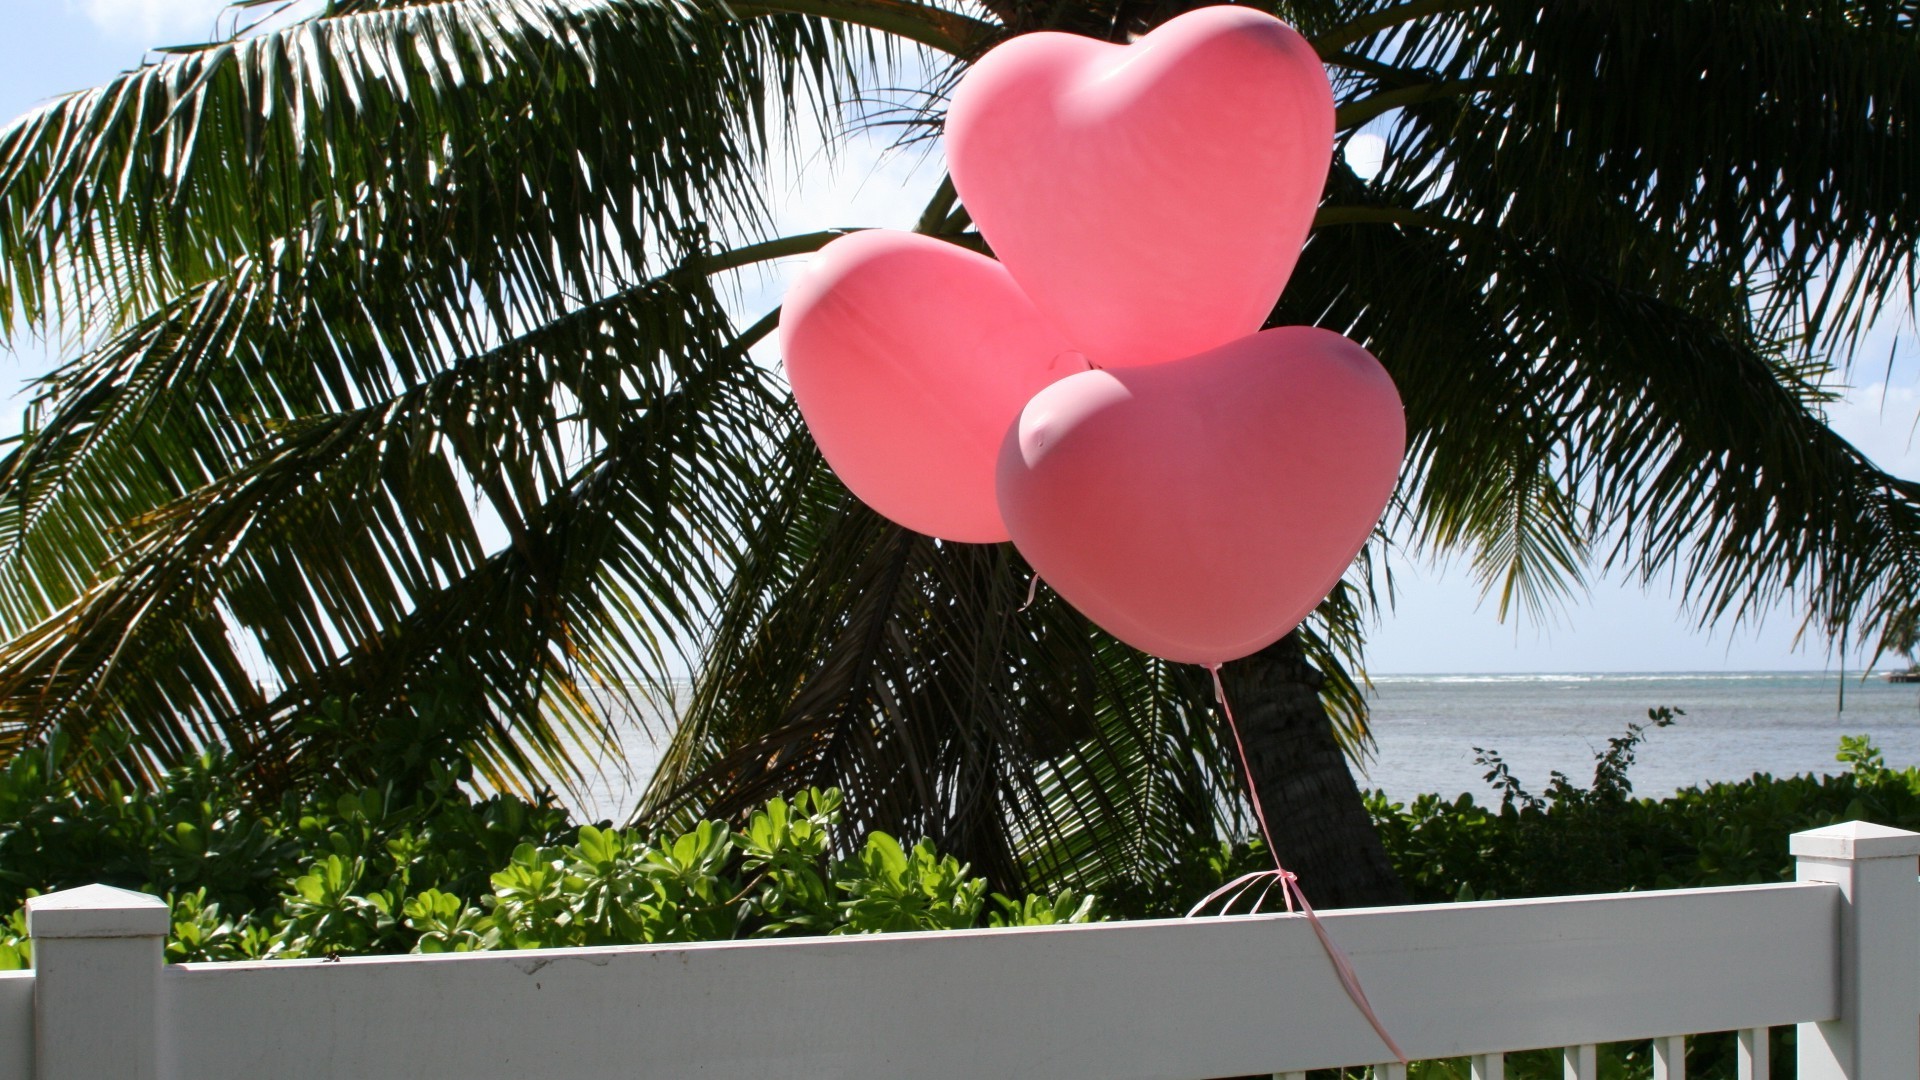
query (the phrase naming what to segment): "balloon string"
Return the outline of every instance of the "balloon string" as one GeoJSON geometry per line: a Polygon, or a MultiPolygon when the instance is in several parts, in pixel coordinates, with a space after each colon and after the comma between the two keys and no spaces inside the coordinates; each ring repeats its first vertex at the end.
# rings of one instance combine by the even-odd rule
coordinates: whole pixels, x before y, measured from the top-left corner
{"type": "Polygon", "coordinates": [[[1212,678],[1217,700],[1226,718],[1234,743],[1242,773],[1262,838],[1274,863],[1275,871],[1283,875],[1288,873],[1280,862],[1278,853],[1250,767],[1250,762],[1224,689],[1219,664],[1208,664],[1207,668],[1212,678]]]}
{"type": "Polygon", "coordinates": [[[1245,875],[1209,895],[1189,913],[1190,917],[1220,895],[1244,883],[1246,888],[1259,879],[1273,877],[1280,883],[1289,914],[1297,901],[1348,996],[1387,1047],[1404,1066],[1410,1059],[1388,1032],[1369,1000],[1349,957],[1333,940],[1308,900],[1294,873],[1285,869],[1280,860],[1251,769],[1250,763],[1216,663],[1205,665],[1211,674],[1217,700],[1227,721],[1251,803],[1262,835],[1274,864],[1274,870],[1245,875]]]}
{"type": "MultiPolygon", "coordinates": [[[[1222,906],[1222,914],[1228,913],[1235,902],[1255,883],[1261,880],[1279,877],[1279,871],[1255,871],[1231,880],[1201,899],[1187,914],[1188,919],[1194,917],[1217,900],[1229,893],[1233,894],[1222,906]]],[[[1291,914],[1291,895],[1283,892],[1283,897],[1291,914]]],[[[1252,913],[1257,913],[1259,901],[1257,900],[1252,913]]]]}
{"type": "Polygon", "coordinates": [[[1037,596],[1037,589],[1040,582],[1040,578],[1037,572],[1031,575],[1028,592],[1025,602],[1017,611],[1024,612],[1035,603],[1037,596]]]}

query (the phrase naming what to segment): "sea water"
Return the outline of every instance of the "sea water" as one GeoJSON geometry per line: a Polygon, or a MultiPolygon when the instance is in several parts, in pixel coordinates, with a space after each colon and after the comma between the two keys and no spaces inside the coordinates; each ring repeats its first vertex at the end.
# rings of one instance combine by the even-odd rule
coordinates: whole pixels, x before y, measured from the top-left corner
{"type": "Polygon", "coordinates": [[[1646,722],[1648,708],[1665,706],[1684,711],[1672,727],[1648,729],[1629,775],[1635,794],[1662,797],[1684,787],[1739,780],[1760,772],[1777,776],[1845,771],[1835,756],[1841,735],[1870,735],[1891,766],[1920,765],[1920,685],[1889,683],[1878,675],[1758,672],[1751,673],[1375,675],[1370,700],[1377,753],[1355,772],[1362,786],[1382,788],[1398,802],[1428,791],[1452,797],[1468,791],[1483,803],[1493,801],[1475,747],[1498,752],[1528,790],[1539,793],[1556,769],[1584,787],[1592,778],[1594,758],[1632,722],[1646,722]]]}
{"type": "MultiPolygon", "coordinates": [[[[1595,755],[1655,706],[1684,710],[1672,727],[1649,729],[1628,777],[1637,794],[1660,797],[1686,786],[1743,779],[1757,772],[1785,775],[1844,771],[1835,754],[1841,735],[1869,734],[1891,766],[1920,765],[1920,685],[1846,675],[1844,710],[1838,708],[1843,681],[1837,673],[1569,674],[1375,675],[1370,697],[1376,750],[1356,771],[1358,781],[1403,802],[1427,791],[1453,797],[1466,791],[1485,804],[1494,800],[1475,758],[1477,747],[1498,752],[1529,791],[1542,792],[1556,769],[1583,787],[1591,781],[1595,755]]],[[[627,767],[607,769],[561,800],[586,820],[628,817],[653,771],[674,705],[663,702],[643,717],[619,717],[627,767]]]]}

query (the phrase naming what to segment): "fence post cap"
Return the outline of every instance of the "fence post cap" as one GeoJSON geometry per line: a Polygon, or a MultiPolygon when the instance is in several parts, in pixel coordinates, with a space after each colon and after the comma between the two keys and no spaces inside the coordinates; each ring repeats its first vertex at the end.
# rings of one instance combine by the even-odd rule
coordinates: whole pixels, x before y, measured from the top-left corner
{"type": "Polygon", "coordinates": [[[1796,857],[1841,860],[1896,858],[1912,858],[1920,855],[1920,834],[1863,821],[1851,821],[1793,834],[1790,838],[1790,852],[1796,857]]]}
{"type": "Polygon", "coordinates": [[[26,903],[28,931],[31,938],[103,938],[164,936],[170,928],[170,912],[166,903],[158,897],[99,884],[94,884],[29,898],[26,903]]]}

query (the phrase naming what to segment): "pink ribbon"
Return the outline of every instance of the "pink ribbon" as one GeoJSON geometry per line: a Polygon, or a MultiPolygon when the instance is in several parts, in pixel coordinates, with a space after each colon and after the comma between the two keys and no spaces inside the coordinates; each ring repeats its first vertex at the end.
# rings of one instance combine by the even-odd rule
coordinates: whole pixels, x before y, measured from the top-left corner
{"type": "Polygon", "coordinates": [[[1299,885],[1297,876],[1282,865],[1252,775],[1249,761],[1222,683],[1218,664],[1206,665],[1212,676],[1217,699],[1227,720],[1259,828],[1274,863],[1274,869],[1242,875],[1208,894],[1187,914],[1190,919],[1221,897],[1232,894],[1222,906],[1222,915],[1257,881],[1272,879],[1252,906],[1255,914],[1275,883],[1280,884],[1288,915],[1293,913],[1296,899],[1347,994],[1386,1046],[1403,1065],[1409,1062],[1408,1056],[1390,1035],[1368,999],[1350,959],[1332,939],[1299,885]]]}

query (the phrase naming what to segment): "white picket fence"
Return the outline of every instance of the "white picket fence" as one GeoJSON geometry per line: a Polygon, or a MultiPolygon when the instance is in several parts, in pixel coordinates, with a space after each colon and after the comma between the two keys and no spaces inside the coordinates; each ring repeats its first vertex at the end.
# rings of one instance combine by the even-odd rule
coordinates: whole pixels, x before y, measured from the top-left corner
{"type": "MultiPolygon", "coordinates": [[[[178,1078],[793,1078],[797,1080],[1196,1078],[1264,1074],[1300,1078],[1309,1069],[1376,1062],[1388,1054],[1341,990],[1309,927],[1298,916],[1257,916],[889,936],[310,961],[163,965],[166,909],[154,898],[93,885],[29,902],[36,971],[0,974],[0,1080],[174,1080],[178,1078]]],[[[1498,1080],[1505,1051],[1564,1046],[1567,1080],[1594,1080],[1596,1043],[1655,1039],[1657,1080],[1682,1080],[1684,1034],[1740,1031],[1742,1078],[1768,1076],[1766,1028],[1797,1023],[1801,1080],[1915,1080],[1920,1077],[1920,835],[1853,822],[1793,836],[1798,881],[1789,884],[1325,912],[1326,925],[1352,957],[1386,1025],[1415,1059],[1472,1056],[1475,1077],[1498,1080]]],[[[1399,1065],[1379,1065],[1375,1077],[1404,1077],[1399,1065]]]]}

